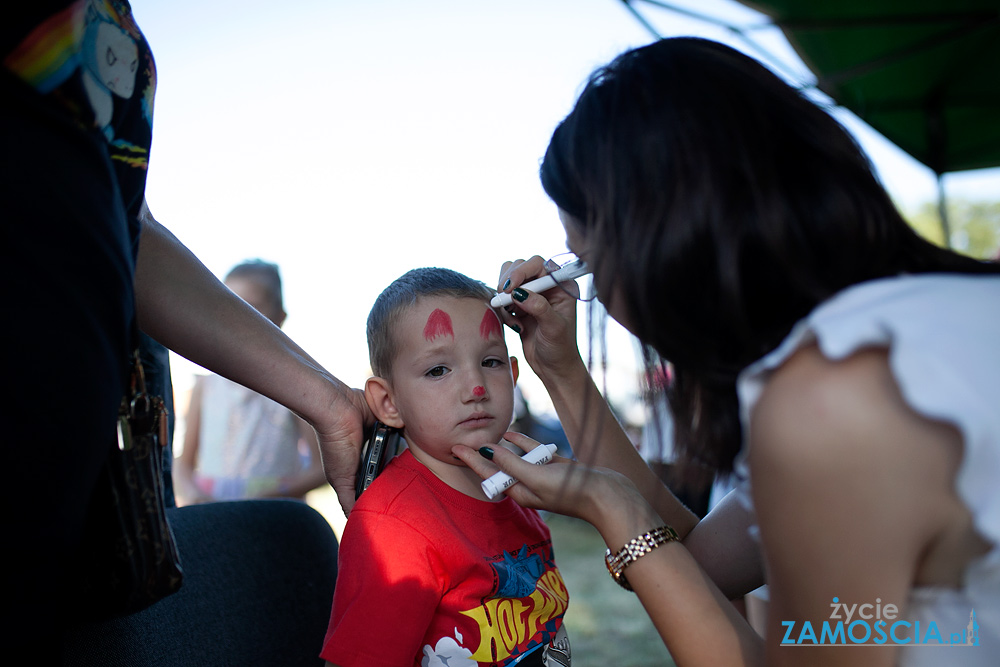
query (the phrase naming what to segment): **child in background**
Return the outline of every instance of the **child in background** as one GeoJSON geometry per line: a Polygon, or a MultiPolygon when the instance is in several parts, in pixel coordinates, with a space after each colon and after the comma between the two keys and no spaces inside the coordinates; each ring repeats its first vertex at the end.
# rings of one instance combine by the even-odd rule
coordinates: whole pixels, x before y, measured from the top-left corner
{"type": "Polygon", "coordinates": [[[321,657],[334,665],[408,665],[431,667],[450,665],[569,665],[570,645],[562,622],[569,598],[555,562],[549,530],[537,513],[502,495],[490,502],[482,491],[480,477],[450,453],[455,444],[465,444],[490,454],[511,425],[517,368],[516,359],[509,357],[499,319],[488,303],[495,293],[481,283],[448,269],[428,268],[407,272],[380,294],[368,318],[367,333],[373,377],[365,383],[366,400],[378,420],[400,430],[408,448],[394,458],[353,507],[341,541],[338,579],[330,622],[321,657]]]}
{"type": "MultiPolygon", "coordinates": [[[[303,498],[307,492],[324,484],[325,478],[318,452],[315,432],[308,424],[274,401],[218,375],[205,375],[196,377],[186,417],[186,430],[183,450],[175,462],[174,477],[179,504],[184,505],[212,501],[270,497],[303,498]]],[[[280,328],[285,318],[280,274],[277,265],[259,260],[251,260],[235,266],[223,281],[234,292],[280,328]]]]}

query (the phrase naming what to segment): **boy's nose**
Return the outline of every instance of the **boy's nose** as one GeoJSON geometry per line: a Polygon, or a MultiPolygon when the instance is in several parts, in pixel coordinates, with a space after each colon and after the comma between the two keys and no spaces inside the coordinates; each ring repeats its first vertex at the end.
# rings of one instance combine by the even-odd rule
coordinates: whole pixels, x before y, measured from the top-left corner
{"type": "Polygon", "coordinates": [[[472,394],[475,399],[484,399],[487,394],[485,387],[481,385],[477,385],[472,389],[472,394]]]}

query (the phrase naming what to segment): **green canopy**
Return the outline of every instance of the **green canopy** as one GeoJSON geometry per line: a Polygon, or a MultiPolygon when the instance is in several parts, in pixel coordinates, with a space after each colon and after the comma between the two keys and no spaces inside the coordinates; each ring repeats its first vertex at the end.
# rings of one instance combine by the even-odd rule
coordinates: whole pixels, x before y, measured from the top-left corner
{"type": "MultiPolygon", "coordinates": [[[[1000,166],[1000,0],[736,0],[769,17],[816,78],[815,87],[852,112],[908,154],[938,174],[940,220],[946,245],[951,240],[942,177],[943,173],[1000,166]]],[[[745,30],[710,16],[661,0],[620,0],[656,37],[661,36],[633,5],[640,2],[724,26],[760,49],[745,30]]]]}
{"type": "Polygon", "coordinates": [[[1000,166],[1000,0],[739,0],[746,5],[769,16],[817,78],[817,87],[936,173],[1000,166]]]}

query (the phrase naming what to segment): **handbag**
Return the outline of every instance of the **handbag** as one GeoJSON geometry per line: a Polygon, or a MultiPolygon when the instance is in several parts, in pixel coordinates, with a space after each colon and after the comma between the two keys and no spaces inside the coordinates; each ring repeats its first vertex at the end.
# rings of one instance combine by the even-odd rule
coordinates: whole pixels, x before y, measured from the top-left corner
{"type": "Polygon", "coordinates": [[[164,491],[162,449],[167,444],[167,411],[162,397],[148,395],[143,368],[137,349],[133,352],[131,378],[119,410],[117,443],[113,445],[99,477],[91,507],[91,517],[96,526],[85,539],[86,562],[83,584],[84,602],[89,616],[107,617],[137,612],[174,593],[181,588],[183,577],[178,549],[167,518],[164,491]]]}

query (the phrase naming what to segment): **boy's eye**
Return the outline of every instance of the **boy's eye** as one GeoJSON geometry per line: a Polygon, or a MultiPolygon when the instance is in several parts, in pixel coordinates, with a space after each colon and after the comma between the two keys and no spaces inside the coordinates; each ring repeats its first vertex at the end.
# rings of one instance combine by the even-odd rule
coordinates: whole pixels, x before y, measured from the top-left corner
{"type": "Polygon", "coordinates": [[[498,359],[488,359],[483,361],[482,366],[488,368],[495,368],[503,365],[502,361],[498,359]]]}
{"type": "Polygon", "coordinates": [[[447,371],[446,367],[442,366],[437,366],[430,369],[427,373],[428,376],[435,377],[440,377],[444,375],[447,371]]]}

